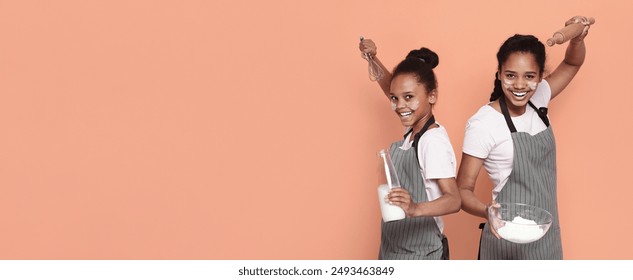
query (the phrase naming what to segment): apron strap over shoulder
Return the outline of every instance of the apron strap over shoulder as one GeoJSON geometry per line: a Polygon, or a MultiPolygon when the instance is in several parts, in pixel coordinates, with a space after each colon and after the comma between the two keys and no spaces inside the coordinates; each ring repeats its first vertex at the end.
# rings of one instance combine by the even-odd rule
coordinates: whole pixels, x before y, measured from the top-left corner
{"type": "MultiPolygon", "coordinates": [[[[414,140],[412,146],[414,149],[416,158],[419,164],[418,151],[417,146],[421,137],[428,129],[431,125],[435,123],[435,119],[433,115],[432,114],[429,120],[428,120],[422,128],[421,131],[414,135],[414,140]]],[[[407,135],[413,132],[413,129],[412,129],[404,135],[405,140],[407,135]]]]}
{"type": "Polygon", "coordinates": [[[416,154],[417,157],[417,146],[421,137],[428,129],[431,125],[435,123],[435,119],[433,115],[431,115],[430,119],[427,121],[423,127],[420,132],[417,133],[414,137],[413,145],[411,145],[415,148],[416,154]]]}
{"type": "Polygon", "coordinates": [[[528,104],[535,110],[539,117],[544,123],[548,128],[550,125],[549,118],[548,120],[547,114],[548,108],[546,107],[541,107],[537,109],[535,105],[529,101],[528,104]]]}
{"type": "Polygon", "coordinates": [[[505,97],[502,95],[499,100],[500,105],[502,113],[506,121],[508,127],[511,133],[513,133],[517,132],[516,128],[513,123],[510,116],[505,100],[505,97]]]}

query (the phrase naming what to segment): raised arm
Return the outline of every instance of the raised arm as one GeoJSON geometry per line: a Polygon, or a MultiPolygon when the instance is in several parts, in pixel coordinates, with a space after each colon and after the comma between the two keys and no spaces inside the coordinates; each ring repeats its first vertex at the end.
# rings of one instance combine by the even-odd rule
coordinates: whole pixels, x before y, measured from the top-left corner
{"type": "Polygon", "coordinates": [[[382,78],[377,81],[384,93],[389,99],[390,95],[390,85],[392,76],[390,71],[385,67],[377,56],[377,48],[374,42],[370,39],[363,39],[359,44],[359,48],[361,52],[361,57],[367,60],[365,54],[368,54],[379,66],[382,70],[384,74],[382,78]]]}
{"type": "Polygon", "coordinates": [[[584,40],[588,33],[589,26],[589,22],[586,17],[576,16],[566,22],[566,26],[573,23],[583,23],[585,27],[582,33],[578,36],[570,40],[567,47],[564,60],[559,65],[549,76],[545,78],[549,84],[552,92],[552,99],[564,90],[564,89],[571,81],[579,70],[582,64],[584,63],[586,50],[584,40]]]}

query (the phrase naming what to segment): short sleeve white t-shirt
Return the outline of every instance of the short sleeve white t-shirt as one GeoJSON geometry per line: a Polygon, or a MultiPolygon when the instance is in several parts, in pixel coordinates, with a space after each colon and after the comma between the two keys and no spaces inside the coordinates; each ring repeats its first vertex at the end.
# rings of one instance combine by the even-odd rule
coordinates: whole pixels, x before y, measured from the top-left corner
{"type": "MultiPolygon", "coordinates": [[[[492,197],[495,200],[498,194],[506,183],[513,167],[513,144],[510,131],[504,118],[503,114],[495,110],[489,103],[480,108],[478,112],[469,119],[466,126],[463,147],[463,153],[479,158],[484,159],[484,166],[494,186],[492,197]]],[[[511,118],[518,132],[526,132],[532,135],[537,134],[547,128],[536,112],[531,106],[527,105],[526,111],[523,115],[511,118]]],[[[543,79],[538,85],[536,90],[530,101],[538,108],[543,107],[547,107],[551,98],[551,89],[547,81],[543,79]]]]}
{"type": "MultiPolygon", "coordinates": [[[[418,144],[418,157],[420,165],[420,170],[423,178],[428,201],[432,201],[443,196],[436,179],[451,178],[456,178],[456,159],[455,154],[446,130],[443,126],[436,122],[439,127],[427,130],[420,138],[418,144]]],[[[400,149],[407,150],[412,147],[412,143],[410,139],[414,135],[408,134],[400,149]]],[[[444,226],[441,217],[433,217],[442,233],[444,226]]]]}

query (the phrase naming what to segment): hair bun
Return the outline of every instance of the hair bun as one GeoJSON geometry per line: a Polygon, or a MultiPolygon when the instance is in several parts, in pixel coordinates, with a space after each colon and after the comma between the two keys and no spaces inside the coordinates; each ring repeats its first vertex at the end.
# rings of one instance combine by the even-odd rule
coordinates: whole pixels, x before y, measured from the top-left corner
{"type": "Polygon", "coordinates": [[[409,52],[409,53],[406,57],[406,59],[412,58],[417,59],[430,66],[432,69],[436,67],[439,63],[439,58],[437,54],[431,50],[427,48],[423,47],[423,48],[417,50],[413,50],[409,52]]]}

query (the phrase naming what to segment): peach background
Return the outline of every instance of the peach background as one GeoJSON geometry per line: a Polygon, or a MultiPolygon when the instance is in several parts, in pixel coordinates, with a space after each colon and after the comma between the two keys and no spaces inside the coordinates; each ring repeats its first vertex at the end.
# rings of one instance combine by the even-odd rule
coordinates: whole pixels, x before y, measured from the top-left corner
{"type": "MultiPolygon", "coordinates": [[[[597,18],[587,40],[588,53],[585,65],[567,91],[551,104],[551,116],[558,144],[559,203],[566,259],[633,259],[631,188],[629,180],[633,124],[629,110],[633,97],[630,88],[633,41],[628,35],[633,4],[628,1],[227,1],[2,1],[0,8],[0,259],[374,259],[379,245],[379,211],[375,188],[383,180],[376,152],[401,136],[402,128],[376,84],[368,80],[365,61],[360,58],[357,44],[359,35],[376,40],[382,60],[392,68],[410,49],[427,46],[441,55],[437,72],[441,93],[435,116],[447,127],[459,160],[465,122],[488,98],[496,65],[494,56],[501,42],[514,33],[529,33],[545,40],[573,15],[581,14],[597,18]]],[[[480,220],[462,212],[446,217],[452,259],[476,259],[480,220]]],[[[548,69],[552,70],[563,57],[565,46],[548,47],[548,69]]],[[[483,172],[476,191],[483,197],[489,197],[490,185],[483,172]]]]}

